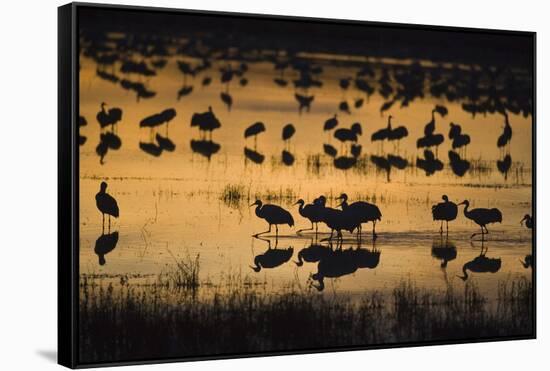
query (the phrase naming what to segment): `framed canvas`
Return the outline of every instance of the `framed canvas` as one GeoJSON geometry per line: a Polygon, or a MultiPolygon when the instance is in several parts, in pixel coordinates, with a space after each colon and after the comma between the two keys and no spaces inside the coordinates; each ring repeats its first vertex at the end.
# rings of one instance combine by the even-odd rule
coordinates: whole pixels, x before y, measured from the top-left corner
{"type": "Polygon", "coordinates": [[[522,339],[535,338],[535,195],[535,33],[138,7],[72,3],[59,8],[59,247],[59,363],[69,367],[85,367],[522,339]]]}

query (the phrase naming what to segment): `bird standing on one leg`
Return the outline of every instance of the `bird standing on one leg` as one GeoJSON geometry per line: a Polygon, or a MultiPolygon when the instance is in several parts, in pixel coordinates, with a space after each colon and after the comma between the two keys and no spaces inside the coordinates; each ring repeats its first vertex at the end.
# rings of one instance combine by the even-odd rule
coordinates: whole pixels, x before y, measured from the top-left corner
{"type": "Polygon", "coordinates": [[[100,187],[100,191],[96,195],[96,203],[97,207],[102,214],[103,219],[102,226],[103,231],[104,229],[104,217],[106,213],[109,218],[109,232],[110,230],[110,217],[112,216],[118,219],[119,215],[119,208],[116,200],[110,195],[106,192],[107,186],[107,182],[102,182],[100,187]]]}

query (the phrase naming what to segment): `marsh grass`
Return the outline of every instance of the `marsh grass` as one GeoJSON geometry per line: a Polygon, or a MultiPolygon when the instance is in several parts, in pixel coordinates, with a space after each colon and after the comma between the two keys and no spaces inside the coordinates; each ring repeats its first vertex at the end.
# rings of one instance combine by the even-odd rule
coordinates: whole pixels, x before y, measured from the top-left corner
{"type": "Polygon", "coordinates": [[[532,303],[532,285],[527,279],[507,280],[499,283],[497,300],[490,301],[481,295],[476,285],[469,281],[457,288],[451,285],[441,291],[418,288],[413,281],[402,281],[389,295],[376,290],[359,295],[326,293],[320,294],[309,286],[305,287],[291,283],[276,293],[268,289],[266,282],[236,272],[223,275],[219,285],[208,280],[199,283],[199,257],[186,255],[181,258],[174,257],[174,263],[151,284],[142,286],[127,282],[107,281],[101,278],[87,277],[80,280],[79,351],[82,362],[194,356],[248,352],[277,351],[404,342],[490,338],[501,336],[530,336],[533,332],[532,303]]]}

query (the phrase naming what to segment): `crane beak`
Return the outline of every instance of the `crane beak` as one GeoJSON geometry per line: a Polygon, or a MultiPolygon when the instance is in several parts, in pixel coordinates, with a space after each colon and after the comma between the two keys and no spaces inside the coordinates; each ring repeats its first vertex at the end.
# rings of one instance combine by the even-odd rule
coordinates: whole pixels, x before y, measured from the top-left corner
{"type": "Polygon", "coordinates": [[[252,203],[254,204],[249,205],[249,207],[255,206],[256,204],[257,203],[252,203]]]}
{"type": "Polygon", "coordinates": [[[342,205],[342,203],[338,203],[340,204],[336,205],[336,207],[341,207],[342,205]]]}

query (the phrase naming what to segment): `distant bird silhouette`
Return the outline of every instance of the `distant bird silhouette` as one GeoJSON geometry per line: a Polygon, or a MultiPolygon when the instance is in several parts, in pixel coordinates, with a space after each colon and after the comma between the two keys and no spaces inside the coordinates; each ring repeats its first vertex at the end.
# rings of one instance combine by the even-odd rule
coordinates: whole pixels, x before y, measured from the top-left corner
{"type": "Polygon", "coordinates": [[[337,114],[336,115],[335,113],[333,117],[326,120],[324,124],[323,129],[325,131],[329,131],[335,128],[338,124],[337,114]]]}
{"type": "Polygon", "coordinates": [[[270,204],[263,204],[261,200],[257,200],[249,206],[256,206],[255,211],[256,216],[264,220],[268,223],[269,227],[268,231],[261,232],[254,235],[256,237],[266,233],[270,233],[272,225],[275,225],[276,229],[276,236],[278,236],[278,225],[288,224],[290,228],[294,226],[294,220],[291,214],[286,210],[279,206],[270,204]]]}
{"type": "Polygon", "coordinates": [[[296,131],[294,125],[289,123],[290,124],[285,125],[282,130],[282,139],[288,144],[290,140],[294,135],[296,131]]]}
{"type": "Polygon", "coordinates": [[[483,252],[482,254],[478,256],[472,260],[464,264],[462,270],[463,272],[463,276],[456,276],[465,281],[468,279],[468,271],[479,273],[495,273],[499,271],[502,263],[500,258],[487,258],[483,252]]]}
{"type": "MultiPolygon", "coordinates": [[[[464,212],[465,217],[473,221],[480,226],[481,230],[482,237],[489,232],[486,226],[488,224],[499,222],[500,224],[502,221],[502,215],[501,211],[496,208],[489,209],[485,208],[479,208],[468,210],[469,206],[469,200],[465,200],[458,205],[465,205],[464,212]]],[[[472,238],[480,233],[475,233],[471,235],[471,239],[472,238]]]]}
{"type": "Polygon", "coordinates": [[[257,136],[261,133],[266,131],[266,128],[263,122],[256,122],[245,129],[244,134],[244,139],[248,138],[252,136],[254,137],[254,145],[256,148],[257,140],[257,136]]]}
{"type": "Polygon", "coordinates": [[[349,129],[345,128],[341,128],[336,130],[334,133],[334,137],[343,143],[348,142],[346,141],[357,142],[358,140],[358,136],[363,134],[362,133],[362,129],[360,124],[358,123],[354,123],[349,129]]]}
{"type": "Polygon", "coordinates": [[[191,120],[191,127],[198,127],[201,132],[209,132],[210,136],[210,141],[212,137],[212,131],[221,127],[221,124],[213,112],[213,111],[210,105],[207,112],[199,113],[193,113],[191,120]]]}
{"type": "Polygon", "coordinates": [[[531,229],[533,228],[534,224],[534,219],[528,214],[526,214],[520,222],[520,224],[524,225],[523,224],[524,221],[525,223],[526,228],[531,229]]]}
{"type": "Polygon", "coordinates": [[[347,101],[343,101],[339,103],[339,110],[346,113],[351,114],[351,111],[349,105],[347,101]]]}
{"type": "Polygon", "coordinates": [[[202,82],[202,86],[207,86],[211,84],[212,80],[212,78],[208,76],[207,76],[203,78],[202,82]]]}
{"type": "Polygon", "coordinates": [[[323,221],[323,213],[324,205],[320,205],[319,203],[314,203],[305,205],[305,201],[303,199],[299,199],[294,205],[299,205],[299,214],[303,217],[307,219],[311,222],[311,228],[301,229],[296,232],[298,234],[304,231],[313,230],[315,224],[315,233],[318,234],[318,223],[323,221]]]}
{"type": "Polygon", "coordinates": [[[114,125],[118,123],[122,118],[122,110],[119,108],[110,108],[107,112],[105,109],[106,103],[102,102],[101,105],[101,109],[98,113],[96,117],[99,123],[101,128],[104,128],[110,125],[112,129],[114,129],[114,125]]]}
{"type": "Polygon", "coordinates": [[[351,78],[347,77],[349,78],[344,78],[340,79],[339,84],[340,88],[344,90],[347,90],[349,87],[350,86],[351,78]]]}
{"type": "Polygon", "coordinates": [[[448,235],[448,222],[456,219],[458,213],[458,209],[456,203],[449,201],[448,196],[443,194],[442,199],[445,201],[432,206],[432,212],[433,220],[441,221],[440,229],[440,233],[443,233],[443,223],[445,220],[446,224],[447,233],[448,235]]]}
{"type": "Polygon", "coordinates": [[[119,208],[115,199],[106,192],[107,186],[107,182],[102,182],[100,186],[100,191],[96,195],[96,203],[97,207],[102,214],[103,220],[103,227],[104,225],[104,217],[107,213],[109,220],[109,231],[110,229],[110,217],[112,216],[118,219],[119,215],[119,208]]]}
{"type": "Polygon", "coordinates": [[[159,113],[154,114],[149,116],[145,118],[140,121],[140,127],[147,127],[151,128],[151,130],[155,127],[165,124],[167,125],[167,132],[168,130],[168,126],[170,122],[176,117],[176,111],[172,108],[168,108],[159,113]]]}
{"type": "Polygon", "coordinates": [[[431,112],[431,120],[425,125],[424,130],[424,136],[417,140],[417,148],[423,148],[435,146],[436,147],[443,143],[445,137],[441,134],[434,134],[435,128],[435,112],[439,113],[442,117],[446,115],[448,111],[445,106],[436,105],[434,109],[431,112]]]}
{"type": "Polygon", "coordinates": [[[357,109],[361,108],[362,107],[364,103],[364,99],[360,98],[358,99],[356,99],[354,103],[354,107],[357,109]]]}
{"type": "Polygon", "coordinates": [[[293,247],[290,247],[286,249],[273,249],[269,248],[267,251],[262,254],[255,256],[254,261],[254,266],[250,267],[256,272],[260,272],[262,268],[274,268],[282,265],[287,262],[292,258],[293,252],[293,247]]]}
{"type": "Polygon", "coordinates": [[[102,234],[96,241],[94,251],[98,258],[99,265],[105,265],[106,261],[104,256],[109,253],[116,248],[118,242],[119,236],[119,232],[112,232],[114,233],[106,234],[102,233],[102,234]]]}
{"type": "Polygon", "coordinates": [[[295,97],[299,104],[299,113],[300,115],[305,108],[306,112],[310,112],[311,105],[314,100],[314,96],[309,96],[298,94],[296,92],[295,97]]]}
{"type": "Polygon", "coordinates": [[[526,255],[523,261],[521,259],[520,261],[524,268],[529,268],[533,266],[533,258],[531,254],[527,254],[529,255],[526,255]]]}
{"type": "Polygon", "coordinates": [[[371,222],[373,223],[372,235],[373,239],[377,239],[376,229],[375,231],[376,222],[381,220],[382,215],[379,208],[375,205],[367,202],[361,201],[354,202],[348,205],[347,201],[348,197],[346,193],[343,193],[337,198],[342,201],[340,205],[345,214],[352,218],[357,224],[358,230],[358,236],[360,236],[362,229],[362,223],[366,223],[371,222]]]}
{"type": "Polygon", "coordinates": [[[405,126],[401,125],[394,128],[391,127],[391,123],[390,118],[393,116],[389,116],[388,123],[389,132],[388,135],[388,140],[391,141],[396,141],[399,143],[400,140],[408,136],[408,130],[405,126]]]}
{"type": "Polygon", "coordinates": [[[392,116],[390,115],[389,114],[388,119],[387,126],[374,132],[371,136],[371,141],[383,141],[388,139],[389,138],[389,134],[391,131],[391,122],[392,116]]]}
{"type": "Polygon", "coordinates": [[[505,119],[503,131],[502,133],[497,140],[497,147],[501,149],[509,144],[511,140],[513,132],[511,126],[509,122],[508,113],[504,112],[505,119]]]}

